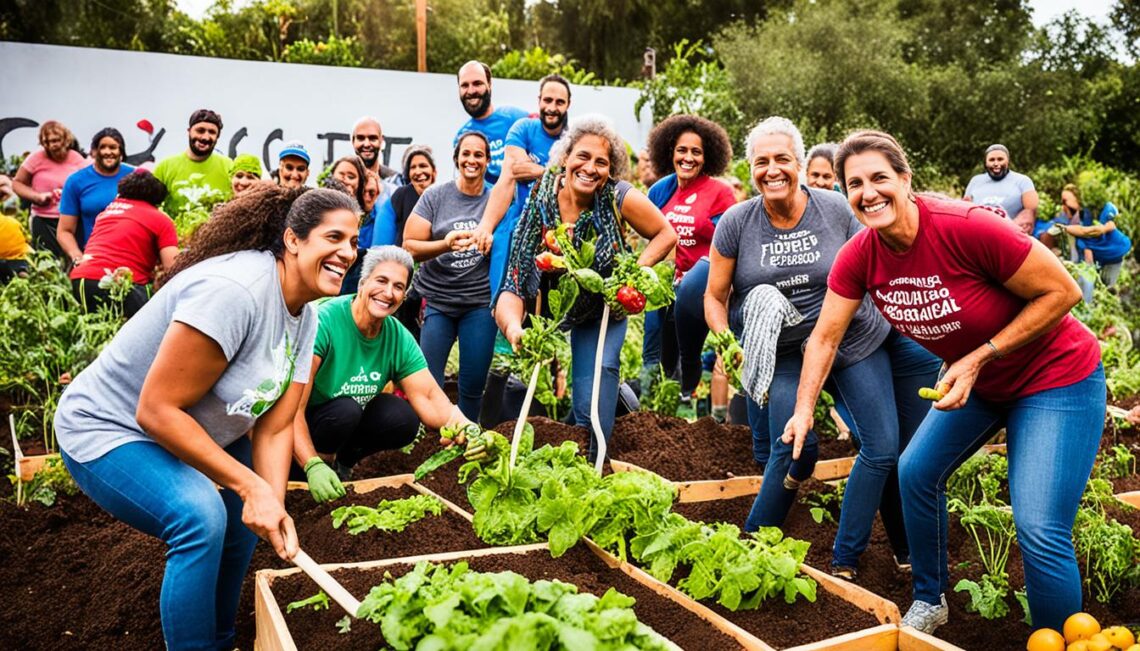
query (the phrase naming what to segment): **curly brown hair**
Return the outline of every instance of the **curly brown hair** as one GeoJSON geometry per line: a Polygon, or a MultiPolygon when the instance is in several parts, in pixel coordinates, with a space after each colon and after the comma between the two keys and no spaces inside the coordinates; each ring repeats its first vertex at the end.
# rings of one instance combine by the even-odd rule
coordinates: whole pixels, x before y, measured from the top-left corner
{"type": "Polygon", "coordinates": [[[337,190],[301,188],[292,189],[268,183],[262,183],[229,201],[216,206],[208,221],[200,227],[190,241],[187,248],[178,255],[171,270],[162,280],[163,285],[184,269],[209,258],[246,250],[272,252],[278,259],[284,255],[284,233],[288,227],[302,240],[306,239],[314,227],[320,224],[330,210],[345,209],[359,215],[359,207],[351,196],[337,190]]]}
{"type": "Polygon", "coordinates": [[[704,163],[701,170],[702,174],[715,177],[723,174],[732,158],[732,144],[724,128],[710,120],[692,114],[682,114],[669,117],[656,126],[649,134],[647,147],[653,167],[662,176],[674,171],[673,151],[678,139],[685,133],[694,133],[700,137],[704,155],[704,163]]]}

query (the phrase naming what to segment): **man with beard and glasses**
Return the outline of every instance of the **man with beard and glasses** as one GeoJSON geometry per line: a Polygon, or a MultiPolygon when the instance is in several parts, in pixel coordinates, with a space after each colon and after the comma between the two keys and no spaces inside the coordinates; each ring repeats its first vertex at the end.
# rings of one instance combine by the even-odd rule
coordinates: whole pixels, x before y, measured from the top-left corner
{"type": "Polygon", "coordinates": [[[491,97],[491,86],[492,76],[489,66],[479,61],[469,61],[460,68],[458,74],[459,96],[464,109],[471,117],[458,131],[453,144],[458,145],[459,139],[464,133],[475,131],[483,134],[489,142],[491,155],[485,176],[487,182],[493,184],[497,182],[501,171],[505,154],[505,139],[512,126],[518,121],[529,116],[525,111],[516,107],[505,106],[497,109],[493,107],[491,97]]]}
{"type": "Polygon", "coordinates": [[[107,127],[97,132],[91,140],[91,152],[92,164],[71,174],[64,183],[60,201],[60,219],[58,223],[56,237],[66,257],[75,264],[81,257],[98,215],[116,198],[118,181],[135,169],[124,162],[125,142],[121,133],[115,128],[107,127]]]}
{"type": "Polygon", "coordinates": [[[190,116],[188,132],[189,147],[186,151],[169,157],[159,162],[153,173],[167,188],[169,194],[163,205],[163,210],[172,217],[176,216],[190,203],[198,200],[212,188],[222,194],[223,199],[229,199],[233,192],[229,174],[232,163],[229,158],[215,151],[223,126],[221,116],[210,109],[199,109],[190,116]]]}
{"type": "Polygon", "coordinates": [[[1039,200],[1034,184],[1030,178],[1009,169],[1009,150],[1002,144],[993,144],[986,149],[984,162],[985,173],[974,176],[967,186],[964,197],[966,201],[983,205],[1000,207],[1017,225],[1022,231],[1028,234],[1033,232],[1039,200]]]}

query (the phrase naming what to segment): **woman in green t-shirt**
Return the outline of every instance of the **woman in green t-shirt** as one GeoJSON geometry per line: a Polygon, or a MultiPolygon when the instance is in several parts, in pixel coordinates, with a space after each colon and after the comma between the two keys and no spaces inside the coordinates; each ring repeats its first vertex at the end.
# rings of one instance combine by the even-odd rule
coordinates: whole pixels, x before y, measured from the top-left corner
{"type": "Polygon", "coordinates": [[[310,489],[317,502],[334,499],[344,493],[338,479],[347,480],[355,463],[379,450],[402,448],[414,440],[421,422],[431,429],[472,423],[449,400],[427,369],[427,363],[414,338],[396,318],[389,318],[400,308],[412,279],[413,265],[411,254],[399,247],[389,245],[371,248],[363,260],[357,293],[332,299],[320,305],[318,330],[313,350],[312,383],[308,384],[295,420],[294,458],[301,465],[319,455],[332,459],[337,476],[309,477],[310,489]],[[382,391],[389,381],[395,382],[408,400],[382,391]]]}

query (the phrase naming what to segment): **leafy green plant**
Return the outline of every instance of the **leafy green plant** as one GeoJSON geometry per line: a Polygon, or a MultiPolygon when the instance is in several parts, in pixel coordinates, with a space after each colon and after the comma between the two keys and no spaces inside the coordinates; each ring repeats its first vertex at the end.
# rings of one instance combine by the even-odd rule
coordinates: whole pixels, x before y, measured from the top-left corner
{"type": "Polygon", "coordinates": [[[946,494],[948,498],[958,500],[968,505],[980,503],[995,504],[1002,503],[1001,497],[1008,494],[1008,459],[997,452],[971,456],[951,475],[946,484],[946,494]]]}
{"type": "Polygon", "coordinates": [[[67,495],[76,495],[80,490],[59,457],[51,457],[46,460],[43,467],[37,471],[31,480],[27,482],[22,482],[17,475],[10,475],[9,479],[16,487],[16,504],[22,507],[29,502],[36,502],[44,506],[54,506],[60,494],[67,495]]]}
{"type": "Polygon", "coordinates": [[[1093,470],[1093,478],[1104,479],[1122,478],[1136,473],[1136,456],[1124,445],[1118,444],[1107,450],[1098,454],[1093,470]]]}
{"type": "Polygon", "coordinates": [[[809,512],[812,518],[818,525],[826,521],[836,525],[836,520],[832,513],[840,508],[844,496],[846,480],[838,483],[835,491],[813,491],[807,492],[801,497],[800,502],[805,505],[809,506],[809,512]]]}
{"type": "Polygon", "coordinates": [[[184,245],[188,243],[201,225],[208,221],[212,210],[216,205],[225,201],[226,197],[222,192],[205,182],[203,174],[193,174],[188,179],[187,186],[178,190],[187,200],[182,204],[178,212],[170,216],[174,222],[179,241],[184,245]]]}
{"type": "Polygon", "coordinates": [[[363,58],[363,48],[360,42],[353,36],[342,38],[331,34],[326,40],[314,41],[306,38],[293,42],[286,46],[282,54],[282,61],[290,63],[295,63],[349,67],[361,67],[363,58]]]}
{"type": "Polygon", "coordinates": [[[497,78],[538,80],[549,74],[559,74],[575,85],[600,85],[601,81],[592,73],[577,67],[577,62],[560,54],[553,54],[538,45],[528,50],[512,50],[506,53],[491,65],[493,76],[497,78]]]}
{"type": "Polygon", "coordinates": [[[327,594],[323,590],[308,598],[289,603],[286,607],[286,614],[290,614],[295,610],[311,607],[315,611],[326,610],[330,608],[330,600],[327,594]]]}
{"type": "Polygon", "coordinates": [[[665,67],[653,78],[640,84],[641,94],[635,105],[635,112],[640,113],[644,106],[650,106],[654,122],[659,122],[670,115],[688,113],[699,115],[725,126],[733,142],[739,142],[743,138],[744,118],[737,101],[733,79],[720,63],[706,54],[706,48],[701,41],[692,42],[687,39],[683,39],[673,45],[671,58],[665,67]]]}
{"type": "Polygon", "coordinates": [[[640,403],[641,410],[652,412],[668,416],[676,416],[680,403],[680,383],[666,375],[663,367],[658,366],[658,375],[644,393],[640,403]]]}
{"type": "Polygon", "coordinates": [[[970,505],[958,498],[951,498],[948,502],[949,511],[960,514],[960,522],[968,531],[975,542],[985,571],[979,583],[966,579],[960,580],[954,587],[955,592],[967,591],[972,599],[966,608],[972,612],[977,612],[985,619],[1003,618],[1010,610],[1005,600],[1009,593],[1009,581],[1006,569],[1011,547],[1016,537],[1012,513],[1003,505],[985,502],[970,505]]]}
{"type": "Polygon", "coordinates": [[[1081,507],[1104,514],[1108,511],[1106,507],[1111,506],[1119,509],[1130,510],[1136,508],[1116,498],[1112,483],[1107,479],[1093,477],[1088,481],[1081,499],[1081,507]]]}
{"type": "Polygon", "coordinates": [[[373,529],[382,531],[401,532],[409,525],[430,515],[441,515],[444,504],[438,499],[424,494],[396,500],[383,500],[374,508],[361,505],[342,506],[332,511],[333,528],[338,529],[345,524],[349,534],[357,535],[373,529]]]}
{"type": "Polygon", "coordinates": [[[576,586],[557,581],[539,580],[533,582],[514,572],[483,573],[470,570],[466,561],[447,566],[421,562],[411,572],[373,587],[362,603],[357,615],[380,626],[385,642],[398,651],[417,649],[502,649],[504,640],[526,640],[525,647],[531,649],[630,649],[673,650],[677,647],[637,620],[632,608],[635,600],[611,588],[601,597],[579,592],[576,586]]]}
{"type": "Polygon", "coordinates": [[[1073,531],[1074,547],[1078,557],[1085,561],[1084,581],[1096,600],[1102,603],[1108,603],[1121,591],[1131,586],[1140,585],[1140,543],[1131,528],[1092,509],[1082,508],[1078,510],[1073,531]]]}

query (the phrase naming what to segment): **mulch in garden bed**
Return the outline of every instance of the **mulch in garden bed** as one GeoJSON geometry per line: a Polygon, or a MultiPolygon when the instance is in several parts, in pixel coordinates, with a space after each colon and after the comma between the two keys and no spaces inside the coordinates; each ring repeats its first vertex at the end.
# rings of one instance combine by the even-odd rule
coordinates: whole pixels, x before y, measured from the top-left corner
{"type": "MultiPolygon", "coordinates": [[[[472,558],[467,561],[473,570],[484,572],[514,571],[532,580],[555,579],[578,586],[580,590],[600,596],[610,587],[637,599],[634,610],[640,621],[686,649],[716,650],[739,649],[741,645],[702,619],[615,569],[608,568],[604,562],[583,545],[578,545],[558,559],[552,559],[547,549],[521,554],[507,554],[472,558]]],[[[286,615],[285,620],[299,649],[318,649],[373,650],[384,645],[379,626],[366,621],[354,621],[350,632],[342,635],[337,632],[336,622],[345,615],[335,605],[328,610],[314,611],[307,609],[286,615]]],[[[395,565],[380,569],[335,571],[334,576],[357,598],[364,598],[372,586],[381,582],[386,572],[396,577],[410,570],[409,565],[395,565]]],[[[312,596],[318,590],[306,577],[294,575],[275,579],[272,585],[274,595],[283,612],[287,603],[312,596]]]]}
{"type": "MultiPolygon", "coordinates": [[[[936,636],[966,649],[1023,649],[1031,629],[1022,622],[1023,612],[1011,593],[1009,598],[1010,612],[1004,619],[989,621],[965,610],[969,598],[967,593],[954,593],[952,588],[961,579],[979,580],[983,570],[974,541],[953,512],[950,516],[949,544],[948,548],[951,592],[946,595],[951,609],[950,622],[936,631],[936,636]]],[[[869,546],[861,558],[857,584],[897,604],[904,613],[913,600],[911,576],[897,568],[880,520],[876,518],[869,546]]],[[[796,503],[783,529],[785,535],[812,542],[806,561],[809,565],[826,571],[831,559],[831,550],[838,524],[826,520],[819,525],[811,518],[808,506],[796,503]]],[[[1084,599],[1084,610],[1094,615],[1103,626],[1140,622],[1140,587],[1120,593],[1109,605],[1094,601],[1086,588],[1084,599]]],[[[752,496],[733,499],[675,505],[674,510],[693,520],[722,521],[742,524],[752,504],[752,496]]],[[[1014,543],[1007,566],[1012,589],[1021,589],[1025,583],[1020,552],[1014,543]]],[[[1140,511],[1109,506],[1108,515],[1140,532],[1140,511]]],[[[801,490],[801,498],[806,491],[830,491],[833,487],[810,480],[801,490]]],[[[833,517],[838,521],[838,513],[832,512],[833,517]]]]}

